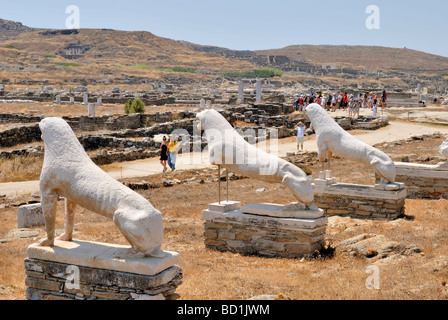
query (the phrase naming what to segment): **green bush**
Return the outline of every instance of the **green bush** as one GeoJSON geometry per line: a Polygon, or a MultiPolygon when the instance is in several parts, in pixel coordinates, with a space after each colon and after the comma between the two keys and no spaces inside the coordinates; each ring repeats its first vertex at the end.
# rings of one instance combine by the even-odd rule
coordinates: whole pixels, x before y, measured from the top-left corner
{"type": "Polygon", "coordinates": [[[76,63],[54,63],[59,66],[72,67],[76,67],[81,66],[80,64],[76,63]]]}
{"type": "Polygon", "coordinates": [[[48,58],[55,58],[58,56],[51,54],[45,54],[44,56],[48,58]]]}
{"type": "Polygon", "coordinates": [[[20,50],[20,49],[14,46],[10,45],[7,45],[3,46],[3,48],[10,49],[20,50]]]}
{"type": "Polygon", "coordinates": [[[250,71],[236,72],[234,72],[223,73],[222,76],[233,77],[242,77],[240,76],[249,77],[251,76],[256,77],[274,77],[278,76],[279,77],[283,75],[283,71],[279,69],[275,68],[266,68],[262,69],[250,71]]]}
{"type": "Polygon", "coordinates": [[[130,99],[125,103],[124,110],[126,114],[139,113],[144,113],[145,111],[145,105],[143,101],[139,99],[130,99]]]}
{"type": "Polygon", "coordinates": [[[147,65],[143,64],[134,64],[136,65],[132,65],[131,68],[138,69],[149,69],[149,67],[147,65]]]}
{"type": "Polygon", "coordinates": [[[169,68],[157,69],[156,70],[156,71],[171,72],[176,72],[193,73],[197,73],[193,70],[181,67],[176,66],[176,67],[169,68]]]}

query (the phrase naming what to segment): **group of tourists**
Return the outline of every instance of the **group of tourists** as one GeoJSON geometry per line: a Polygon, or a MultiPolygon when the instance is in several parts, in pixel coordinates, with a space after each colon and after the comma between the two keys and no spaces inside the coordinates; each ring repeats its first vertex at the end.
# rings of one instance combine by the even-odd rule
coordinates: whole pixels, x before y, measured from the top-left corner
{"type": "Polygon", "coordinates": [[[379,107],[383,109],[387,106],[387,93],[384,89],[380,98],[377,93],[369,92],[371,93],[359,93],[356,97],[352,94],[348,94],[347,92],[333,93],[316,93],[296,95],[295,100],[295,111],[305,111],[307,106],[313,103],[316,103],[320,105],[325,109],[329,111],[334,112],[339,109],[340,110],[348,111],[350,117],[359,117],[359,112],[360,108],[368,108],[373,111],[373,116],[376,117],[377,109],[379,107]]]}
{"type": "Polygon", "coordinates": [[[166,172],[168,168],[167,163],[171,170],[172,171],[176,170],[175,169],[176,161],[177,154],[179,147],[178,141],[171,135],[170,137],[169,135],[169,141],[167,141],[167,137],[165,136],[163,137],[162,142],[160,148],[160,162],[163,167],[163,172],[166,172]]]}

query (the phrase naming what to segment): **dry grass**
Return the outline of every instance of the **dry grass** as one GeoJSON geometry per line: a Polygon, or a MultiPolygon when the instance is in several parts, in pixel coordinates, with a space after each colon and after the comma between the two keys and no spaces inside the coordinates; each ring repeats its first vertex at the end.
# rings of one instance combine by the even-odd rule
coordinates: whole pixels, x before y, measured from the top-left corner
{"type": "Polygon", "coordinates": [[[43,163],[43,157],[37,157],[29,155],[24,157],[18,157],[11,159],[0,159],[0,183],[7,182],[11,182],[26,181],[35,180],[39,179],[39,178],[43,163]]]}
{"type": "MultiPolygon", "coordinates": [[[[339,253],[332,257],[309,259],[283,259],[246,256],[228,252],[223,253],[205,248],[203,241],[203,222],[201,215],[208,204],[217,200],[217,182],[197,183],[201,179],[217,176],[215,170],[203,169],[154,175],[141,179],[129,179],[125,181],[145,181],[158,184],[164,179],[178,179],[183,181],[196,176],[196,182],[139,192],[164,214],[164,250],[177,251],[181,255],[180,265],[184,271],[184,281],[177,291],[183,299],[203,300],[220,299],[226,300],[247,299],[255,295],[284,293],[294,299],[327,299],[331,300],[344,299],[390,299],[448,299],[448,249],[446,245],[448,238],[448,200],[406,200],[406,218],[392,221],[354,219],[346,217],[330,217],[327,232],[327,243],[333,247],[342,241],[362,233],[381,234],[404,245],[416,244],[423,253],[410,256],[395,256],[375,262],[380,271],[380,290],[367,290],[365,284],[367,277],[366,268],[375,261],[364,258],[351,258],[339,253]]],[[[0,244],[0,299],[24,299],[25,293],[23,260],[26,256],[25,248],[38,239],[24,239],[0,244]]],[[[249,203],[264,202],[287,203],[294,201],[292,193],[279,184],[270,184],[250,179],[230,181],[230,199],[249,203]],[[268,190],[260,194],[254,191],[264,187],[268,190]]],[[[75,238],[87,240],[126,244],[125,240],[111,221],[78,207],[75,220],[75,238]]],[[[333,163],[333,174],[345,182],[371,184],[374,178],[370,170],[343,159],[335,159],[333,163]]],[[[16,227],[16,208],[0,209],[0,239],[5,237],[8,231],[16,227]]],[[[434,139],[400,146],[399,153],[416,151],[429,154],[440,140],[434,139]]],[[[57,234],[63,231],[63,207],[61,202],[58,209],[57,234]]],[[[319,163],[309,164],[314,174],[320,169],[319,163]]],[[[39,231],[40,238],[44,236],[43,227],[32,228],[39,231]]]]}
{"type": "MultiPolygon", "coordinates": [[[[84,116],[88,115],[88,106],[79,104],[71,105],[60,105],[54,106],[49,103],[42,103],[37,102],[33,103],[24,104],[18,103],[0,103],[0,113],[17,113],[32,114],[33,111],[39,111],[39,113],[47,117],[78,116],[84,116]]],[[[97,117],[105,115],[125,115],[124,108],[124,104],[105,104],[102,106],[97,106],[95,109],[95,113],[97,117]]],[[[185,106],[175,106],[171,107],[163,106],[145,106],[145,114],[153,114],[158,112],[177,111],[183,111],[195,109],[195,107],[185,106]]],[[[4,130],[8,129],[7,125],[1,123],[0,130],[4,130]]],[[[20,125],[18,124],[11,124],[11,126],[20,125]]]]}
{"type": "MultiPolygon", "coordinates": [[[[447,299],[448,295],[443,285],[448,279],[448,267],[442,264],[447,261],[448,252],[444,244],[448,239],[448,222],[446,216],[448,201],[406,200],[406,213],[414,219],[400,219],[395,222],[362,220],[346,218],[329,218],[328,239],[334,244],[358,234],[366,232],[384,235],[392,240],[406,244],[413,243],[419,246],[425,254],[379,263],[381,290],[367,290],[365,286],[367,275],[365,270],[372,262],[367,259],[354,258],[338,255],[328,259],[276,259],[244,256],[232,253],[222,253],[204,248],[203,240],[203,223],[200,212],[211,202],[216,201],[217,183],[180,185],[140,192],[164,213],[164,240],[163,249],[179,252],[181,257],[180,264],[184,270],[184,282],[178,289],[182,299],[204,300],[211,299],[247,299],[255,295],[284,293],[294,299],[447,299]]],[[[23,260],[26,256],[25,247],[38,239],[29,239],[0,244],[0,254],[8,259],[0,259],[0,266],[3,272],[0,276],[0,299],[23,299],[25,290],[23,260]]],[[[230,198],[250,202],[268,202],[287,203],[294,198],[280,186],[247,179],[230,181],[230,198]],[[254,191],[263,186],[269,190],[261,194],[254,191]]],[[[75,237],[79,239],[125,244],[126,242],[112,222],[88,211],[77,209],[75,231],[75,237]]],[[[1,216],[0,238],[5,236],[8,231],[15,227],[15,209],[0,210],[1,216]]],[[[57,233],[63,228],[62,203],[58,210],[57,233]]],[[[43,228],[34,228],[44,237],[43,228]]],[[[173,177],[186,176],[180,172],[173,177]]]]}

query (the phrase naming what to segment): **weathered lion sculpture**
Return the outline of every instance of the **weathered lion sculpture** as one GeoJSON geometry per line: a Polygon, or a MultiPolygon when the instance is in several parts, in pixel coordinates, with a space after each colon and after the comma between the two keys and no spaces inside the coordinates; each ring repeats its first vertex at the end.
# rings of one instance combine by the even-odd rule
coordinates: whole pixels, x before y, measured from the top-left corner
{"type": "Polygon", "coordinates": [[[357,139],[348,133],[338,125],[326,111],[319,104],[311,104],[306,108],[306,112],[311,121],[317,136],[316,143],[317,141],[319,157],[321,162],[330,161],[332,154],[336,154],[341,157],[368,164],[372,166],[377,174],[382,178],[382,182],[389,183],[394,183],[396,178],[396,169],[394,163],[388,155],[377,149],[357,139]]]}
{"type": "Polygon", "coordinates": [[[438,149],[439,153],[446,157],[448,157],[448,139],[446,140],[440,145],[438,149]]]}
{"type": "Polygon", "coordinates": [[[144,198],[111,177],[93,163],[85,151],[69,125],[62,118],[44,118],[39,125],[45,147],[44,162],[40,179],[41,201],[46,226],[47,238],[40,241],[40,245],[53,247],[55,238],[55,222],[58,196],[66,198],[65,232],[57,239],[70,242],[72,238],[74,219],[74,209],[79,205],[91,211],[112,219],[123,235],[131,245],[134,253],[142,253],[146,256],[160,257],[164,256],[161,246],[163,235],[163,225],[161,213],[157,210],[144,198]]]}
{"type": "Polygon", "coordinates": [[[255,179],[267,182],[276,183],[282,183],[290,189],[299,202],[304,204],[308,208],[314,199],[314,192],[310,180],[304,172],[296,166],[278,157],[268,153],[248,143],[230,124],[220,113],[212,109],[206,109],[196,115],[199,120],[198,129],[205,130],[205,134],[208,142],[208,152],[211,164],[221,166],[232,172],[236,172],[255,179]]]}

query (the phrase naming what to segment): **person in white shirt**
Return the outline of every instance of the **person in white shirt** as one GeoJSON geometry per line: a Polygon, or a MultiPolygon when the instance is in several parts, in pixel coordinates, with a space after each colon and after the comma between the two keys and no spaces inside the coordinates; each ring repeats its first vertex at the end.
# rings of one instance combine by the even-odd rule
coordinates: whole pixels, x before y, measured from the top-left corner
{"type": "Polygon", "coordinates": [[[324,94],[321,99],[321,107],[325,109],[326,108],[326,104],[327,98],[324,94]]]}
{"type": "Polygon", "coordinates": [[[337,97],[335,93],[332,98],[331,105],[331,111],[334,112],[336,111],[337,105],[337,97]]]}
{"type": "Polygon", "coordinates": [[[303,152],[304,144],[304,134],[306,127],[302,122],[300,122],[293,128],[297,130],[297,150],[303,152]]]}

